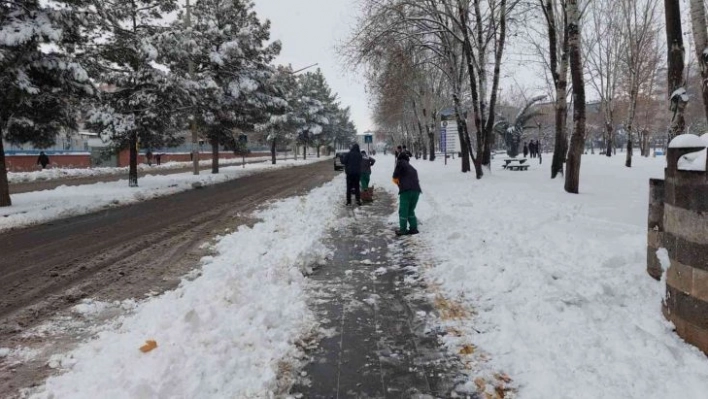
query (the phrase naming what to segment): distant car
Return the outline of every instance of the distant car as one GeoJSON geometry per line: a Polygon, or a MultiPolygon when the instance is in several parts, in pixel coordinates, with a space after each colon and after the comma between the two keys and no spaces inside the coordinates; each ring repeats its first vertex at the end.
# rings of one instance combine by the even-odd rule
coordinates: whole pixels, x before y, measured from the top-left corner
{"type": "Polygon", "coordinates": [[[348,154],[348,151],[339,151],[335,153],[334,164],[334,170],[337,171],[344,170],[344,166],[343,161],[344,157],[348,154]]]}

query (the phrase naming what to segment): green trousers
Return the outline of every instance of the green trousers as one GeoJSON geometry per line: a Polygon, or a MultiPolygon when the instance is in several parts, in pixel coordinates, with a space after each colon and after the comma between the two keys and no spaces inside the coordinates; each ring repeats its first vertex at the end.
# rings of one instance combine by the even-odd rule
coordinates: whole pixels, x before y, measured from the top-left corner
{"type": "Polygon", "coordinates": [[[369,186],[370,179],[371,173],[367,173],[363,172],[362,171],[360,179],[361,191],[365,191],[368,190],[369,186]]]}
{"type": "Polygon", "coordinates": [[[417,219],[415,213],[415,209],[421,193],[416,191],[407,191],[399,193],[399,223],[400,231],[408,231],[408,224],[411,230],[417,230],[417,219]]]}

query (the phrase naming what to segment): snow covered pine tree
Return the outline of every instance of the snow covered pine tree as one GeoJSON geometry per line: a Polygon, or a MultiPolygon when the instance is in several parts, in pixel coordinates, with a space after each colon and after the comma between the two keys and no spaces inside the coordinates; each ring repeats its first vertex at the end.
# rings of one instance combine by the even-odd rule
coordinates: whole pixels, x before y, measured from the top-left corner
{"type": "Polygon", "coordinates": [[[186,32],[182,32],[182,22],[173,23],[171,30],[161,35],[162,47],[169,50],[167,65],[171,71],[185,79],[193,79],[193,88],[197,94],[197,119],[212,147],[212,173],[218,173],[218,154],[220,145],[235,147],[235,130],[252,131],[255,123],[265,122],[268,117],[267,110],[274,102],[283,102],[266,90],[265,85],[275,72],[270,63],[280,52],[280,41],[265,45],[270,36],[270,21],[261,22],[253,10],[254,6],[251,1],[239,0],[197,0],[191,10],[191,26],[186,32]],[[191,59],[195,74],[190,78],[188,63],[191,59]]]}
{"type": "Polygon", "coordinates": [[[86,27],[88,18],[79,8],[89,2],[80,0],[43,2],[36,0],[7,0],[0,3],[0,206],[11,206],[8,183],[6,163],[2,139],[17,143],[31,143],[37,147],[47,147],[53,144],[58,133],[77,128],[76,105],[79,98],[94,94],[94,88],[85,69],[75,60],[74,51],[81,43],[80,30],[86,27]]]}
{"type": "Polygon", "coordinates": [[[306,159],[307,147],[313,143],[317,145],[319,150],[319,145],[321,141],[316,137],[323,133],[324,127],[330,123],[329,117],[333,116],[331,110],[334,99],[322,73],[320,69],[315,72],[308,72],[299,76],[298,94],[299,100],[296,110],[300,122],[297,130],[298,140],[303,146],[303,158],[306,159]]]}
{"type": "Polygon", "coordinates": [[[186,128],[186,111],[192,108],[194,101],[188,89],[188,82],[169,72],[165,66],[159,63],[166,52],[158,46],[157,37],[167,30],[163,16],[178,9],[177,0],[94,0],[99,18],[99,29],[94,30],[87,52],[93,61],[91,72],[102,85],[101,103],[90,112],[88,125],[121,149],[128,148],[130,153],[129,184],[132,188],[138,185],[137,166],[138,143],[145,149],[179,142],[178,132],[186,128]]]}

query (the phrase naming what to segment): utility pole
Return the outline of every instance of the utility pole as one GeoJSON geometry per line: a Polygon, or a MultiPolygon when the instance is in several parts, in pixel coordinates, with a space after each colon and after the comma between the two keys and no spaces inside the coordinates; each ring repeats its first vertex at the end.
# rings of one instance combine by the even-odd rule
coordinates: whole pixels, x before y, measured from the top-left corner
{"type": "MultiPolygon", "coordinates": [[[[193,172],[194,175],[199,175],[199,149],[198,136],[196,122],[196,111],[192,115],[191,125],[190,123],[192,139],[192,150],[193,172]]],[[[186,24],[187,28],[191,28],[191,13],[190,0],[186,0],[186,24]]],[[[194,79],[194,66],[193,61],[190,54],[188,62],[188,69],[190,77],[194,79]]]]}

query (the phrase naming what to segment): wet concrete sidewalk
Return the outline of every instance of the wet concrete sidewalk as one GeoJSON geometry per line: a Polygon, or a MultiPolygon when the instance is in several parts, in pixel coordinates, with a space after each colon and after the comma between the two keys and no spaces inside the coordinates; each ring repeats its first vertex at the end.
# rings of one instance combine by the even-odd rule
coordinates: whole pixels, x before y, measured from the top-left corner
{"type": "Polygon", "coordinates": [[[414,246],[419,237],[395,237],[392,224],[387,224],[388,217],[394,210],[393,198],[379,191],[375,203],[349,209],[342,206],[343,226],[332,232],[328,245],[335,249],[331,263],[315,270],[311,278],[314,282],[312,306],[327,334],[310,354],[312,360],[304,369],[302,381],[291,390],[291,395],[297,398],[433,398],[467,397],[453,393],[454,389],[464,378],[458,371],[461,367],[458,358],[447,356],[438,341],[431,302],[416,273],[417,265],[409,246],[414,246]]]}

